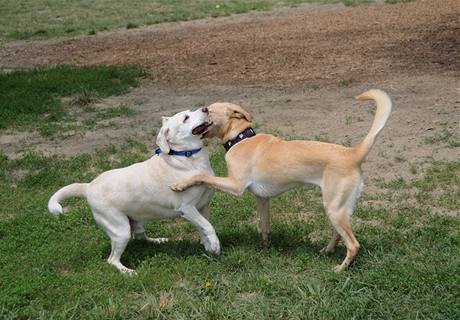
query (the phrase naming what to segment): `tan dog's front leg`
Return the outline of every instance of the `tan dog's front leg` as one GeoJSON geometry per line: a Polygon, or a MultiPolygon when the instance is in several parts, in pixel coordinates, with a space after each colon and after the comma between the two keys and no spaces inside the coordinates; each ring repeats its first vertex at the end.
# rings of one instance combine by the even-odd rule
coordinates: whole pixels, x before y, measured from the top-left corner
{"type": "Polygon", "coordinates": [[[256,197],[257,201],[257,209],[260,216],[260,223],[259,221],[260,230],[262,237],[262,246],[265,247],[269,246],[269,245],[271,241],[271,223],[269,207],[269,198],[266,198],[256,197]]]}
{"type": "Polygon", "coordinates": [[[194,185],[203,184],[203,183],[223,191],[229,193],[239,196],[243,193],[246,187],[244,181],[239,181],[233,178],[229,177],[216,177],[205,174],[198,174],[187,180],[180,182],[170,186],[171,190],[176,191],[183,191],[189,188],[194,185]]]}

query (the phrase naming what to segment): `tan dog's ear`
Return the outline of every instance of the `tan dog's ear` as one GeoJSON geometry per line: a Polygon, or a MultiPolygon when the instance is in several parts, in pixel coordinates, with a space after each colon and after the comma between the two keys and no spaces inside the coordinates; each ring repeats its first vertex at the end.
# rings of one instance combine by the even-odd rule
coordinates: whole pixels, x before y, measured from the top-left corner
{"type": "MultiPolygon", "coordinates": [[[[160,148],[163,153],[168,154],[170,151],[170,147],[168,141],[169,128],[163,125],[160,130],[157,136],[156,142],[157,144],[160,148]]],[[[165,120],[164,118],[166,117],[163,117],[163,123],[167,123],[167,119],[165,120]]]]}
{"type": "Polygon", "coordinates": [[[252,122],[252,116],[245,110],[239,106],[234,104],[232,104],[231,107],[232,111],[231,118],[239,118],[237,119],[245,118],[248,122],[252,122]]]}

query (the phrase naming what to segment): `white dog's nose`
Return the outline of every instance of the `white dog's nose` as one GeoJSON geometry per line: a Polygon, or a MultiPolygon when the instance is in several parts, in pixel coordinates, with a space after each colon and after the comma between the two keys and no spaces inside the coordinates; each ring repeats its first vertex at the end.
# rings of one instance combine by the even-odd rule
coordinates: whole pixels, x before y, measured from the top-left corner
{"type": "Polygon", "coordinates": [[[202,107],[201,111],[205,113],[209,113],[208,108],[206,107],[202,107]]]}

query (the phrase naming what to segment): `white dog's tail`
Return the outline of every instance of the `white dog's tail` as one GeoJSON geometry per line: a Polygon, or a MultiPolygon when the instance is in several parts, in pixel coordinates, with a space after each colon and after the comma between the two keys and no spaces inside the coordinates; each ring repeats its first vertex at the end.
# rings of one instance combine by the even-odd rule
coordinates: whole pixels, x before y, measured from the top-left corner
{"type": "Polygon", "coordinates": [[[354,148],[357,153],[357,159],[361,163],[370,151],[378,135],[384,127],[389,117],[392,107],[392,103],[390,97],[383,91],[376,89],[372,89],[367,91],[356,97],[357,100],[362,101],[369,100],[373,100],[376,102],[377,108],[373,122],[370,130],[368,134],[362,142],[354,148]]]}
{"type": "Polygon", "coordinates": [[[60,203],[61,201],[71,197],[81,197],[86,198],[86,192],[88,184],[86,183],[73,183],[58,190],[49,200],[48,204],[48,208],[49,212],[55,215],[63,214],[63,209],[60,203]]]}

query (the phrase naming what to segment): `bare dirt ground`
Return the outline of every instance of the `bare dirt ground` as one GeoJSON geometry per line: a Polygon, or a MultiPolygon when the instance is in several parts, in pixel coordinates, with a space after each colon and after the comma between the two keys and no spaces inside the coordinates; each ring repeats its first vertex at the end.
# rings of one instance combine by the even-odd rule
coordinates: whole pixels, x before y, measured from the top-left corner
{"type": "Polygon", "coordinates": [[[460,98],[459,93],[460,53],[460,6],[456,0],[421,0],[397,5],[382,4],[354,7],[336,5],[320,6],[305,5],[298,8],[234,16],[220,19],[210,19],[111,32],[81,38],[7,43],[0,48],[0,69],[26,68],[64,63],[79,64],[138,64],[151,70],[152,76],[127,95],[103,100],[99,107],[124,103],[138,110],[137,116],[112,120],[113,125],[108,128],[71,132],[61,139],[48,140],[35,133],[4,131],[0,139],[1,150],[9,156],[14,156],[24,150],[30,150],[69,155],[90,151],[128,139],[135,139],[153,147],[160,116],[218,101],[230,101],[240,104],[254,114],[259,131],[276,131],[286,135],[354,145],[364,137],[372,120],[371,104],[359,104],[353,100],[354,96],[370,88],[380,88],[388,92],[394,100],[394,109],[388,124],[363,167],[369,188],[376,188],[374,178],[411,177],[410,168],[434,160],[456,160],[460,159],[459,137],[460,98]]]}

